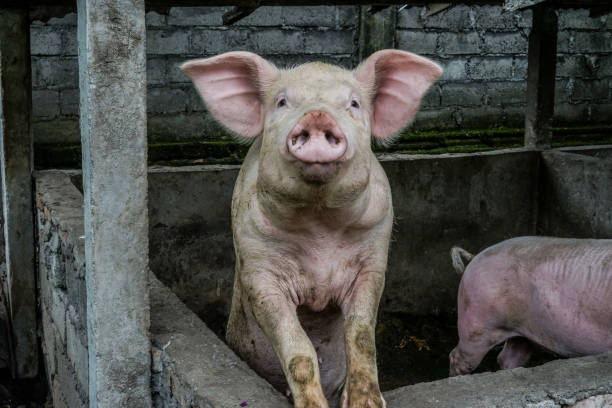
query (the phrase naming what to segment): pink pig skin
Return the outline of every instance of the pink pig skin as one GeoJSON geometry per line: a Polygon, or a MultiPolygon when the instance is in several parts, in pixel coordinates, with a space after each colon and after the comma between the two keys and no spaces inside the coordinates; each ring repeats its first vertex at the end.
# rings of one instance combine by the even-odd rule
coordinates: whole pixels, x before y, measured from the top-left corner
{"type": "MultiPolygon", "coordinates": [[[[612,239],[572,239],[541,237],[520,237],[504,241],[481,252],[469,263],[461,280],[458,295],[458,316],[459,344],[450,354],[450,375],[466,374],[474,370],[488,351],[495,345],[506,342],[497,360],[501,368],[506,369],[526,365],[534,347],[539,346],[559,355],[569,357],[596,354],[612,350],[612,239]]],[[[459,248],[453,248],[451,254],[455,268],[462,269],[461,255],[468,259],[472,256],[459,248]]]]}
{"type": "Polygon", "coordinates": [[[246,52],[233,52],[206,59],[187,62],[181,67],[191,78],[210,111],[223,124],[243,138],[255,138],[235,184],[232,206],[232,221],[236,259],[235,283],[227,334],[228,343],[254,369],[281,391],[291,395],[296,407],[322,408],[341,400],[342,408],[385,407],[377,377],[374,329],[379,300],[383,289],[388,247],[393,218],[391,195],[387,178],[371,150],[371,137],[386,141],[411,120],[425,91],[442,72],[437,65],[417,55],[397,50],[376,52],[354,71],[322,63],[311,63],[281,71],[259,56],[246,52]]]}

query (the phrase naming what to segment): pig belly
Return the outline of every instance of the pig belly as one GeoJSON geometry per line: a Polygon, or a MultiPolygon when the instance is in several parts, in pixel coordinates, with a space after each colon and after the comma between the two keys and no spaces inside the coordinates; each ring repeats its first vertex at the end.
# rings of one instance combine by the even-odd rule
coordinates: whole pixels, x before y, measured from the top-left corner
{"type": "Polygon", "coordinates": [[[601,353],[612,349],[612,285],[612,269],[608,269],[605,264],[601,265],[585,260],[584,264],[591,268],[575,269],[569,274],[568,268],[561,264],[545,265],[551,272],[542,275],[549,277],[550,282],[538,282],[537,295],[533,297],[528,319],[524,328],[525,336],[555,353],[568,357],[601,353]],[[564,282],[560,286],[558,282],[564,282]]]}
{"type": "Polygon", "coordinates": [[[523,331],[524,336],[540,346],[561,356],[567,357],[571,357],[591,355],[603,353],[612,350],[612,328],[602,328],[595,320],[586,318],[582,322],[568,321],[563,317],[557,317],[553,316],[549,321],[539,321],[536,319],[532,324],[523,331]]]}
{"type": "MultiPolygon", "coordinates": [[[[297,310],[300,322],[316,350],[319,362],[320,376],[324,394],[328,400],[332,401],[338,398],[346,376],[346,355],[344,341],[344,320],[339,308],[330,306],[319,312],[314,312],[301,305],[297,310]]],[[[287,393],[288,385],[279,360],[271,344],[254,319],[245,314],[241,316],[233,316],[235,320],[245,319],[244,325],[233,321],[234,327],[244,327],[246,331],[233,333],[228,332],[228,341],[230,345],[249,365],[255,371],[283,394],[287,393]]]]}

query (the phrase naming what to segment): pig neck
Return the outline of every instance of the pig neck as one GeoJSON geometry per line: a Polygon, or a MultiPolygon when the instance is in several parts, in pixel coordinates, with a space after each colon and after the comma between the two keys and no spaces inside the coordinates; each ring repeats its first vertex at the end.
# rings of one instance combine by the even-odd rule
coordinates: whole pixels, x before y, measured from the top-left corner
{"type": "MultiPolygon", "coordinates": [[[[362,171],[352,170],[349,163],[346,169],[341,169],[336,177],[331,181],[322,185],[310,184],[292,177],[285,177],[270,179],[262,172],[258,175],[256,188],[258,205],[263,215],[279,229],[288,230],[303,230],[324,228],[330,230],[341,229],[345,227],[359,227],[370,208],[376,205],[372,200],[372,182],[369,169],[361,160],[362,171]],[[350,181],[346,175],[351,175],[350,181]]],[[[381,220],[385,214],[380,214],[381,220]]]]}
{"type": "Polygon", "coordinates": [[[341,206],[333,205],[329,205],[324,196],[319,200],[314,200],[299,206],[289,205],[282,200],[269,193],[264,189],[258,189],[257,199],[262,214],[278,228],[288,230],[296,230],[309,229],[319,227],[326,227],[330,229],[336,229],[351,226],[359,223],[360,220],[368,208],[370,203],[370,192],[367,187],[353,202],[345,203],[341,206]]]}

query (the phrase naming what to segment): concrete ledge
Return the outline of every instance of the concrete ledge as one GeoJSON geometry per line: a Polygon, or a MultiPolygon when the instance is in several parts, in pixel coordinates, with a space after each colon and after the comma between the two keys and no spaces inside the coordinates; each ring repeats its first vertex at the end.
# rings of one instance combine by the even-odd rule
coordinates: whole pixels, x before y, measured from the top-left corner
{"type": "Polygon", "coordinates": [[[583,146],[567,147],[555,149],[550,152],[559,152],[580,154],[593,156],[604,159],[612,159],[612,145],[608,144],[609,145],[587,146],[583,146]]]}
{"type": "Polygon", "coordinates": [[[83,239],[77,239],[84,235],[84,224],[82,207],[83,203],[83,194],[75,187],[74,179],[81,180],[81,170],[48,170],[36,172],[34,176],[36,183],[37,205],[39,210],[48,212],[50,217],[60,223],[62,229],[74,237],[79,246],[78,250],[84,254],[84,244],[83,239]]]}
{"type": "Polygon", "coordinates": [[[286,398],[273,389],[271,385],[256,374],[237,356],[190,310],[166,287],[151,274],[150,290],[151,308],[151,334],[153,345],[153,407],[179,407],[237,408],[245,401],[249,408],[279,408],[291,406],[286,398]]]}
{"type": "Polygon", "coordinates": [[[398,408],[410,406],[422,408],[454,408],[461,407],[486,408],[497,407],[512,408],[516,407],[547,408],[569,407],[581,402],[577,407],[600,406],[589,404],[584,401],[594,396],[603,396],[590,401],[604,400],[602,407],[609,406],[604,404],[608,394],[612,394],[612,353],[602,355],[555,361],[533,368],[521,368],[495,372],[455,377],[428,383],[422,383],[397,389],[384,394],[389,408],[398,408]]]}

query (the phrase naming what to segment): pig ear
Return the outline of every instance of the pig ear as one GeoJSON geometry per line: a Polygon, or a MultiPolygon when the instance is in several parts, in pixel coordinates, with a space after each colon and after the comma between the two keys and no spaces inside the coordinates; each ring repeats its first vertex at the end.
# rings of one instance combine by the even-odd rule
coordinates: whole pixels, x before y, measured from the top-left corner
{"type": "Polygon", "coordinates": [[[418,109],[421,98],[430,86],[442,74],[442,69],[435,63],[427,59],[408,52],[397,50],[383,50],[373,54],[362,63],[355,71],[356,78],[372,91],[371,131],[373,136],[379,139],[385,139],[397,132],[410,122],[414,117],[418,109]]]}
{"type": "Polygon", "coordinates": [[[262,88],[278,78],[279,72],[273,65],[257,55],[249,52],[230,52],[213,57],[189,61],[179,67],[190,77],[209,110],[217,120],[234,132],[243,137],[248,138],[256,137],[262,133],[264,124],[264,113],[262,101],[262,88]]]}

